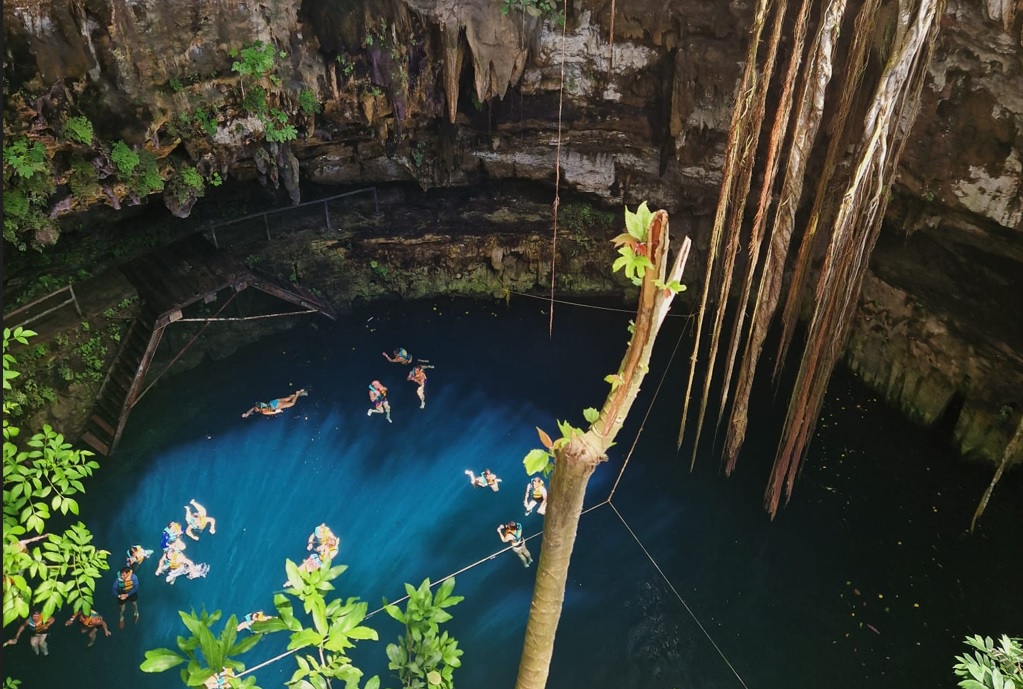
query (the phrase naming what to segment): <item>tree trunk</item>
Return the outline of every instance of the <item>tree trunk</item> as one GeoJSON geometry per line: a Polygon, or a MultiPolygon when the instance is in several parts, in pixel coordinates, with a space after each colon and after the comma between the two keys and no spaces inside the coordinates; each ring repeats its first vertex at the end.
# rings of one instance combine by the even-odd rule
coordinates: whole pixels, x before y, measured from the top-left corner
{"type": "Polygon", "coordinates": [[[563,604],[569,566],[588,481],[599,464],[606,460],[606,451],[612,444],[634,402],[647,371],[656,335],[670,308],[674,293],[662,286],[680,280],[689,253],[690,239],[685,239],[668,276],[668,217],[664,211],[657,211],[651,220],[647,244],[653,268],[645,271],[633,335],[611,391],[597,419],[586,432],[575,437],[555,451],[555,463],[549,489],[540,558],[516,685],[516,689],[542,689],[546,686],[557,628],[563,604]]]}

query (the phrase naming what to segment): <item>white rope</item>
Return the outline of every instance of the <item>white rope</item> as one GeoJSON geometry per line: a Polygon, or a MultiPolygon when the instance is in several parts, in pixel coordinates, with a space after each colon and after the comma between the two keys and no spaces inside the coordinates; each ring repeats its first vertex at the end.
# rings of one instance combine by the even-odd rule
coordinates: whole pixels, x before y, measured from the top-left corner
{"type": "MultiPolygon", "coordinates": [[[[507,290],[508,293],[520,296],[551,302],[585,308],[621,313],[635,314],[635,309],[616,308],[586,304],[564,300],[554,299],[512,290],[507,290]]],[[[686,315],[668,313],[668,317],[691,319],[695,316],[691,314],[686,315]]]]}

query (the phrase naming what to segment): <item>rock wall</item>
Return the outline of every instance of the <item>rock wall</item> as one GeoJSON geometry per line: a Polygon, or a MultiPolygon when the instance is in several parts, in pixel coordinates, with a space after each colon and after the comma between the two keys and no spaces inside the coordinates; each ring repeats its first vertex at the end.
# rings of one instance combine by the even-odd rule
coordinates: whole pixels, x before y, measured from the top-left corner
{"type": "MultiPolygon", "coordinates": [[[[672,212],[673,230],[695,236],[697,269],[716,202],[724,145],[752,9],[751,3],[633,0],[615,2],[613,46],[609,38],[612,4],[603,0],[577,0],[570,5],[564,33],[558,23],[510,11],[493,0],[181,0],[16,0],[4,3],[5,85],[15,94],[5,112],[5,132],[35,132],[54,140],[68,114],[87,114],[102,140],[121,139],[159,155],[166,176],[184,160],[235,177],[282,181],[297,201],[296,161],[304,181],[330,185],[404,182],[426,188],[474,185],[485,179],[526,180],[562,187],[611,205],[647,200],[672,212]],[[280,51],[268,89],[272,103],[293,117],[300,138],[268,153],[263,122],[246,111],[231,54],[259,40],[280,51]],[[303,89],[313,92],[324,109],[315,116],[297,108],[303,89]],[[179,125],[199,109],[211,114],[209,128],[179,125]]],[[[988,372],[1020,372],[1021,341],[998,324],[1017,302],[991,309],[983,290],[962,289],[978,266],[993,285],[1015,285],[1023,258],[1023,11],[1011,0],[950,0],[942,20],[942,34],[896,183],[884,233],[889,246],[877,263],[850,344],[850,363],[914,417],[930,423],[957,394],[966,398],[961,442],[967,452],[981,445],[979,429],[1007,397],[988,372]],[[929,275],[931,252],[942,252],[947,275],[929,275]],[[882,283],[895,290],[880,300],[882,283]]],[[[53,215],[75,218],[97,204],[142,203],[111,183],[99,197],[55,199],[53,215]]],[[[424,280],[409,275],[399,289],[412,296],[425,290],[424,280]]],[[[394,248],[384,242],[373,248],[385,255],[394,248]]],[[[466,250],[489,252],[486,242],[466,250]]],[[[495,287],[475,274],[471,282],[495,287]]]]}

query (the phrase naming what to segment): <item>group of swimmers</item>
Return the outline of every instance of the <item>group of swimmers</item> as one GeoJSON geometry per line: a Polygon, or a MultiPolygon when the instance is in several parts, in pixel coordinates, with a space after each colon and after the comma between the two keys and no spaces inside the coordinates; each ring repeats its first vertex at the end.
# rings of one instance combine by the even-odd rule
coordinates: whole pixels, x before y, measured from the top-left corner
{"type": "MultiPolygon", "coordinates": [[[[399,347],[394,349],[391,355],[385,352],[381,353],[389,362],[412,366],[406,380],[417,385],[416,393],[420,401],[420,409],[425,408],[425,388],[427,381],[425,370],[434,368],[426,359],[420,359],[413,364],[413,359],[405,348],[399,347]]],[[[246,418],[255,413],[270,416],[276,415],[295,405],[300,397],[309,395],[305,388],[296,391],[290,395],[265,402],[258,402],[243,413],[241,417],[246,418]]],[[[380,381],[375,379],[368,386],[369,399],[372,406],[367,411],[367,417],[376,414],[383,414],[389,423],[392,422],[390,403],[387,396],[389,390],[380,381]]]]}
{"type": "MultiPolygon", "coordinates": [[[[195,562],[183,554],[187,544],[182,540],[182,535],[186,535],[194,540],[199,540],[198,533],[202,533],[209,525],[211,535],[216,534],[216,520],[208,515],[205,507],[192,499],[189,504],[184,506],[186,527],[183,532],[180,523],[173,521],[163,530],[161,537],[162,554],[158,562],[155,573],[158,577],[166,573],[166,583],[173,585],[178,577],[184,575],[190,579],[205,577],[209,569],[207,564],[195,562]]],[[[129,551],[129,566],[137,566],[141,546],[134,546],[129,551]]]]}
{"type": "MultiPolygon", "coordinates": [[[[525,567],[532,565],[533,559],[525,544],[522,523],[514,521],[498,525],[497,532],[502,541],[511,544],[512,549],[519,557],[525,567]]],[[[523,503],[525,510],[525,516],[529,516],[535,508],[538,515],[545,515],[547,500],[547,491],[542,478],[534,476],[527,485],[523,503]]],[[[486,467],[477,477],[472,470],[466,470],[465,474],[469,477],[470,484],[475,488],[489,487],[493,491],[497,493],[500,489],[499,484],[503,481],[486,467]]]]}

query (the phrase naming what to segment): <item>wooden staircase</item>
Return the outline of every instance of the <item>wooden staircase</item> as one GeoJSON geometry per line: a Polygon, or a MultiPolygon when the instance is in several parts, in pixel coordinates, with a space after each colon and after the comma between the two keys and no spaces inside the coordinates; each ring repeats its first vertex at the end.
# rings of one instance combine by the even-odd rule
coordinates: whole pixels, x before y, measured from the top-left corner
{"type": "Polygon", "coordinates": [[[110,455],[116,448],[131,410],[141,395],[146,376],[162,337],[164,328],[182,317],[182,310],[200,301],[213,302],[221,290],[232,289],[237,293],[251,287],[308,310],[336,320],[336,311],[326,300],[307,289],[251,268],[221,252],[197,233],[139,257],[122,266],[121,270],[136,288],[143,303],[142,309],[131,325],[101,388],[100,396],[81,439],[103,455],[110,455]]]}
{"type": "Polygon", "coordinates": [[[121,344],[120,349],[105,379],[96,405],[81,439],[103,455],[109,455],[120,439],[130,410],[140,392],[145,376],[163,333],[163,328],[156,327],[158,315],[145,306],[132,323],[121,344]]]}

